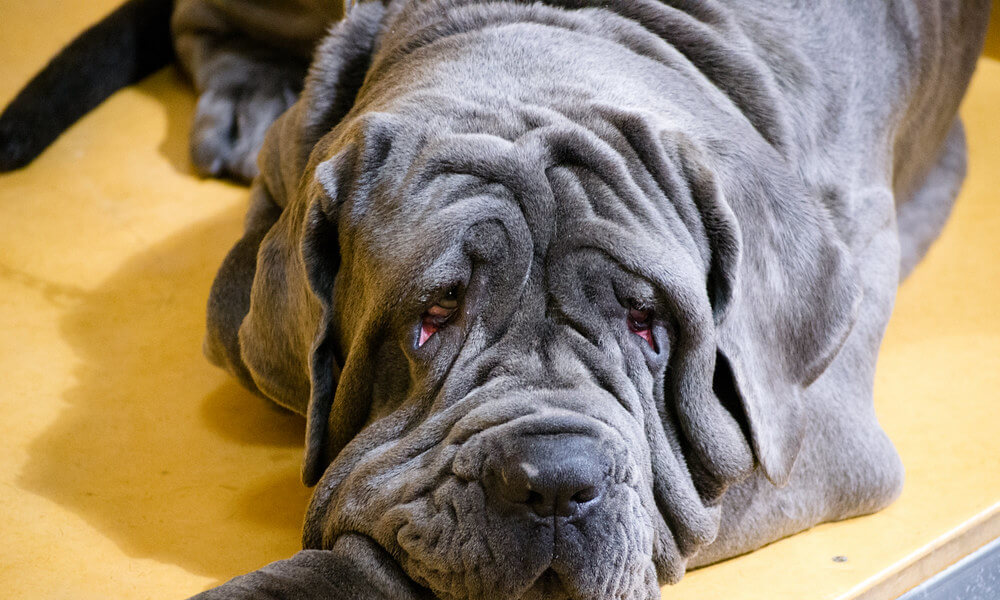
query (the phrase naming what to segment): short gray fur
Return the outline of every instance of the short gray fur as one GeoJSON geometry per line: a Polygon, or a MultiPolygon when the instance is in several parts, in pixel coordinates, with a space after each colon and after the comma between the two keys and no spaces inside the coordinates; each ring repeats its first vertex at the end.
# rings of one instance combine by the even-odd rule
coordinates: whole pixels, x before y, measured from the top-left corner
{"type": "Polygon", "coordinates": [[[304,480],[317,485],[304,526],[304,552],[203,594],[207,598],[651,599],[690,568],[749,551],[813,525],[879,510],[898,496],[904,475],[897,454],[876,420],[871,396],[876,358],[900,277],[914,266],[941,229],[964,177],[966,145],[956,113],[982,43],[990,2],[708,0],[506,3],[447,0],[361,3],[322,40],[303,84],[310,49],[340,12],[333,3],[181,0],[174,19],[178,53],[201,93],[192,141],[194,162],[204,173],[255,177],[245,233],[221,267],[211,294],[206,353],[249,387],[308,418],[304,480]],[[600,500],[572,517],[536,515],[494,493],[521,446],[539,436],[562,436],[592,453],[600,500]],[[456,285],[463,305],[452,322],[419,347],[416,338],[423,312],[456,285]],[[625,326],[632,303],[654,312],[655,349],[625,326]]]}
{"type": "Polygon", "coordinates": [[[996,539],[900,597],[899,600],[995,600],[1000,597],[1000,539],[996,539]]]}

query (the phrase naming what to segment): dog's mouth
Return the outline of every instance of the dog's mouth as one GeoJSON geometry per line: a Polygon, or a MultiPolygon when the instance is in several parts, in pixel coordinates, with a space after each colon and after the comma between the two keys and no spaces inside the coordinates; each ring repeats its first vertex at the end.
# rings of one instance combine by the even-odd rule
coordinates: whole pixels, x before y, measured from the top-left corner
{"type": "Polygon", "coordinates": [[[577,600],[569,594],[560,577],[551,567],[542,572],[539,576],[531,585],[522,597],[522,600],[577,600]]]}

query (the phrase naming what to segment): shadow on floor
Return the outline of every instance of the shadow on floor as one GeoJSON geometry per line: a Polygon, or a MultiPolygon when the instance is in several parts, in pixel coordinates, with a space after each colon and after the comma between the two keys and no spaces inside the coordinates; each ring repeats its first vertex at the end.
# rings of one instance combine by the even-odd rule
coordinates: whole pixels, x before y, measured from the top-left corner
{"type": "Polygon", "coordinates": [[[178,66],[174,65],[161,70],[142,81],[133,88],[164,105],[167,124],[165,135],[158,149],[159,153],[166,158],[176,172],[185,175],[196,176],[189,157],[189,136],[196,103],[196,97],[192,85],[180,70],[178,66]]]}
{"type": "Polygon", "coordinates": [[[208,364],[201,354],[205,302],[213,274],[232,241],[238,238],[243,208],[227,210],[131,258],[97,290],[79,295],[60,324],[62,335],[77,354],[76,385],[63,396],[66,405],[56,422],[30,446],[30,457],[18,483],[81,516],[130,555],[175,564],[197,574],[223,580],[294,553],[300,546],[301,521],[310,492],[298,481],[305,421],[245,391],[225,374],[208,364]]]}
{"type": "Polygon", "coordinates": [[[984,54],[989,57],[995,59],[1000,59],[1000,1],[994,0],[992,8],[989,27],[985,41],[984,54]]]}

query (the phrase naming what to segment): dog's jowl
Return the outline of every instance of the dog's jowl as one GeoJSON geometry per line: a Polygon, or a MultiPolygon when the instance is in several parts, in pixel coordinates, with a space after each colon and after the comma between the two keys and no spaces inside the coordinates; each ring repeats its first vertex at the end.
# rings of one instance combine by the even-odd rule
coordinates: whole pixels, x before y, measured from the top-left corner
{"type": "MultiPolygon", "coordinates": [[[[875,359],[898,284],[937,236],[964,176],[965,144],[956,109],[976,61],[988,15],[988,1],[901,2],[619,1],[481,2],[470,0],[360,2],[346,10],[334,2],[180,0],[172,9],[172,44],[200,94],[192,137],[192,160],[201,173],[253,180],[245,233],[225,259],[211,292],[205,354],[252,390],[307,417],[303,481],[315,486],[299,554],[204,593],[203,598],[651,599],[690,568],[744,552],[816,524],[876,511],[897,497],[903,468],[871,410],[875,359]]],[[[50,138],[87,108],[38,100],[52,80],[93,76],[76,66],[104,49],[85,34],[30,85],[0,119],[0,165],[23,164],[47,142],[10,141],[30,123],[47,123],[50,138]]],[[[133,0],[98,27],[121,33],[142,26],[167,43],[169,1],[133,0]]],[[[146,73],[170,52],[139,47],[128,74],[146,73]]]]}

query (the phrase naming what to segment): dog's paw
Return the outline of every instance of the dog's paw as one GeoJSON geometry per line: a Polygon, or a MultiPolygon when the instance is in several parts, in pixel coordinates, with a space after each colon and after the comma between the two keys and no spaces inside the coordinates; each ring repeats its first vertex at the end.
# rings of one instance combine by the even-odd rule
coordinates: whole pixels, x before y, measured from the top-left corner
{"type": "Polygon", "coordinates": [[[275,65],[257,65],[247,71],[245,80],[206,88],[198,101],[190,139],[190,150],[192,163],[199,174],[208,177],[227,177],[249,183],[257,174],[257,156],[269,127],[280,115],[296,101],[303,74],[296,69],[275,65]]]}

